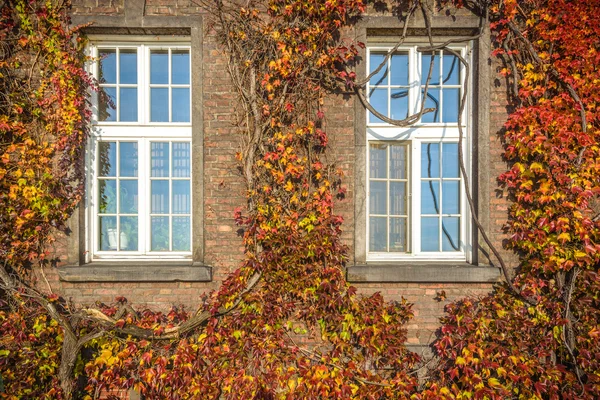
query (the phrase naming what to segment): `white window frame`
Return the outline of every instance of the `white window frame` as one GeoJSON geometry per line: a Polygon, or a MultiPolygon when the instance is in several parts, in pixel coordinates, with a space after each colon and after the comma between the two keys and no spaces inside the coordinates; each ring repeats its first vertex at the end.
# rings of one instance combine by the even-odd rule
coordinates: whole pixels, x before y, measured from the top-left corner
{"type": "MultiPolygon", "coordinates": [[[[421,252],[421,192],[421,145],[428,143],[458,143],[459,132],[458,123],[425,123],[419,122],[409,127],[401,128],[384,122],[370,123],[368,109],[366,113],[366,133],[367,145],[365,150],[366,170],[366,210],[365,214],[366,234],[366,260],[371,262],[388,261],[450,261],[454,262],[463,261],[470,262],[472,258],[470,211],[468,209],[463,179],[470,180],[470,176],[460,176],[460,252],[421,252]],[[370,251],[370,145],[377,142],[392,144],[408,144],[407,167],[408,185],[407,190],[408,206],[407,252],[378,252],[370,251]]],[[[409,114],[415,114],[420,110],[421,70],[421,58],[416,50],[417,44],[398,47],[397,51],[409,53],[409,114]]],[[[463,131],[462,150],[467,172],[471,167],[471,154],[470,105],[470,96],[467,96],[467,101],[461,118],[463,131]]],[[[392,45],[368,45],[366,52],[367,72],[371,70],[370,59],[371,52],[388,52],[392,45]]],[[[470,62],[471,56],[470,45],[450,47],[470,62]]],[[[460,86],[464,88],[465,69],[461,66],[460,86]]],[[[466,88],[469,94],[473,92],[470,85],[466,88]]],[[[392,102],[388,100],[388,116],[392,102]]],[[[389,223],[386,228],[389,236],[389,223]]]]}
{"type": "MultiPolygon", "coordinates": [[[[98,60],[98,50],[104,48],[117,48],[137,49],[138,122],[98,121],[98,93],[92,93],[92,134],[87,146],[86,161],[86,174],[87,178],[86,193],[86,261],[109,260],[122,260],[191,259],[193,251],[193,212],[194,198],[191,186],[193,181],[192,126],[192,89],[193,85],[191,44],[189,36],[169,37],[127,36],[125,41],[123,36],[99,36],[91,35],[88,51],[93,60],[98,60]],[[138,251],[123,251],[119,250],[101,251],[99,245],[98,197],[97,156],[99,142],[138,142],[138,251]],[[151,201],[150,153],[152,142],[184,142],[190,144],[190,251],[151,251],[150,207],[151,201]],[[190,85],[175,85],[169,83],[160,87],[190,87],[190,122],[150,122],[150,50],[178,50],[188,50],[190,55],[190,85]]],[[[98,76],[99,62],[90,62],[88,70],[93,76],[98,76]]],[[[163,216],[189,216],[172,213],[172,190],[169,189],[169,214],[163,216]]],[[[169,143],[169,169],[172,169],[172,145],[169,143]]],[[[171,90],[169,90],[169,121],[171,118],[171,90]]],[[[169,237],[172,246],[172,231],[170,222],[169,237]]],[[[172,172],[168,178],[170,183],[179,178],[172,178],[172,172]]],[[[169,71],[171,71],[171,57],[169,56],[169,71]]],[[[117,177],[119,159],[117,155],[117,177]]]]}

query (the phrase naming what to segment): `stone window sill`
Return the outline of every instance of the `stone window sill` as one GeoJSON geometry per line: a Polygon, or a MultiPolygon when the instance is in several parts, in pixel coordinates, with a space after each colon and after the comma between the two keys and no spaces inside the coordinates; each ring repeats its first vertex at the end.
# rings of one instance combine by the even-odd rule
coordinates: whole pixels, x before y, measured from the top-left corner
{"type": "Polygon", "coordinates": [[[352,283],[399,283],[403,282],[414,283],[492,283],[497,281],[500,277],[500,269],[495,267],[487,266],[477,266],[462,262],[452,263],[453,262],[440,263],[418,262],[409,263],[371,263],[351,266],[347,268],[347,280],[352,283]]]}
{"type": "Polygon", "coordinates": [[[111,262],[103,261],[80,265],[68,265],[59,267],[58,272],[60,280],[68,282],[210,282],[212,278],[212,268],[201,263],[188,261],[115,261],[111,262]]]}

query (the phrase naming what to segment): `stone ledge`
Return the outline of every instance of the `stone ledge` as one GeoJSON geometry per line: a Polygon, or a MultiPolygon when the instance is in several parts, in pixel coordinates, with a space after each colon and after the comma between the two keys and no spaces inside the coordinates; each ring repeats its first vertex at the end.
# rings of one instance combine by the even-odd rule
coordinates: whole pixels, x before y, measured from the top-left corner
{"type": "Polygon", "coordinates": [[[120,261],[104,262],[94,262],[83,265],[69,265],[58,267],[59,280],[70,282],[184,282],[210,282],[212,278],[212,267],[197,262],[173,261],[150,262],[138,261],[120,261]]]}
{"type": "Polygon", "coordinates": [[[369,263],[365,265],[355,265],[347,268],[347,281],[354,283],[364,283],[371,282],[375,283],[398,282],[429,283],[492,283],[497,281],[500,276],[500,269],[495,267],[487,266],[476,266],[466,263],[441,263],[403,262],[401,263],[369,263]]]}

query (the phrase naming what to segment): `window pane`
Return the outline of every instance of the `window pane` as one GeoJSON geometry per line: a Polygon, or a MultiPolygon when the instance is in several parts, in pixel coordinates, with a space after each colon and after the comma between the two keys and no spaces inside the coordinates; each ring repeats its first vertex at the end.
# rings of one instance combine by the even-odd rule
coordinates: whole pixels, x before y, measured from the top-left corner
{"type": "Polygon", "coordinates": [[[435,217],[421,217],[421,251],[440,251],[439,246],[439,218],[435,217]]]}
{"type": "Polygon", "coordinates": [[[439,163],[440,156],[439,151],[439,143],[423,143],[421,146],[421,178],[436,178],[440,176],[439,171],[440,168],[439,163]]]}
{"type": "MultiPolygon", "coordinates": [[[[372,77],[369,84],[372,85],[387,85],[387,75],[388,77],[387,65],[384,65],[377,74],[372,77]]],[[[370,53],[370,67],[369,74],[376,70],[378,66],[382,63],[385,58],[386,53],[370,53]]]]}
{"type": "Polygon", "coordinates": [[[173,217],[173,223],[172,232],[173,230],[172,249],[174,251],[191,251],[190,228],[190,217],[173,217]]]}
{"type": "Polygon", "coordinates": [[[460,89],[444,89],[443,92],[443,117],[442,115],[443,122],[458,122],[458,117],[460,97],[460,89]]]}
{"type": "Polygon", "coordinates": [[[408,252],[407,243],[407,222],[406,218],[390,218],[389,221],[390,226],[389,227],[389,252],[408,252]]]}
{"type": "Polygon", "coordinates": [[[406,182],[390,182],[390,215],[406,215],[406,182]]]}
{"type": "Polygon", "coordinates": [[[151,251],[169,251],[169,217],[151,217],[151,251]]]}
{"type": "Polygon", "coordinates": [[[120,241],[120,250],[131,251],[138,251],[138,218],[131,216],[127,216],[125,217],[120,217],[120,226],[121,232],[119,237],[120,241]]]}
{"type": "Polygon", "coordinates": [[[460,232],[459,228],[460,224],[460,217],[444,217],[442,220],[442,251],[460,251],[460,232]]]}
{"type": "Polygon", "coordinates": [[[116,84],[116,49],[100,49],[98,52],[98,56],[100,60],[99,71],[99,83],[116,84]]]}
{"type": "Polygon", "coordinates": [[[431,78],[428,85],[440,85],[440,60],[439,53],[428,52],[424,52],[422,56],[421,77],[421,84],[424,85],[426,84],[430,68],[432,57],[434,62],[432,71],[431,72],[431,78]]]}
{"type": "MultiPolygon", "coordinates": [[[[440,90],[438,89],[429,88],[428,90],[424,108],[426,109],[430,108],[435,110],[423,114],[420,120],[424,123],[435,123],[440,122],[440,90]]],[[[422,95],[424,95],[424,91],[422,91],[422,95]]]]}
{"type": "Polygon", "coordinates": [[[117,104],[116,95],[116,87],[102,87],[103,92],[98,94],[99,103],[98,114],[98,121],[116,121],[116,102],[117,104]]]}
{"type": "Polygon", "coordinates": [[[439,205],[440,207],[439,198],[439,181],[421,181],[421,214],[439,214],[440,212],[439,205]]]}
{"type": "Polygon", "coordinates": [[[390,179],[406,179],[407,175],[406,166],[407,168],[407,146],[401,145],[391,145],[390,148],[390,179]]]}
{"type": "Polygon", "coordinates": [[[101,251],[116,250],[117,248],[117,221],[116,216],[99,216],[99,248],[101,251]]]}
{"type": "Polygon", "coordinates": [[[390,105],[391,113],[391,118],[394,119],[400,120],[404,119],[408,117],[408,111],[409,107],[408,98],[408,89],[391,89],[391,107],[390,105]]]}
{"type": "Polygon", "coordinates": [[[122,177],[138,177],[138,142],[119,142],[120,147],[119,168],[120,168],[119,175],[122,177]]]}
{"type": "Polygon", "coordinates": [[[385,217],[370,217],[369,234],[369,251],[385,251],[387,250],[386,246],[387,236],[386,226],[387,220],[385,217]]]}
{"type": "Polygon", "coordinates": [[[99,191],[98,196],[99,207],[98,211],[102,214],[115,214],[117,209],[117,181],[114,179],[108,180],[102,179],[98,181],[98,187],[99,191]]]}
{"type": "MultiPolygon", "coordinates": [[[[370,92],[369,101],[373,108],[384,116],[388,116],[388,89],[372,89],[370,92]]],[[[369,122],[374,123],[379,123],[383,122],[383,121],[371,113],[369,113],[369,122]]]]}
{"type": "Polygon", "coordinates": [[[409,67],[408,54],[395,53],[391,57],[391,85],[395,85],[408,86],[409,80],[409,67]]]}
{"type": "Polygon", "coordinates": [[[459,73],[460,67],[460,62],[458,58],[454,55],[448,52],[444,52],[443,61],[443,83],[446,85],[456,85],[460,84],[460,77],[459,73]]]}
{"type": "Polygon", "coordinates": [[[168,50],[155,50],[151,51],[150,58],[150,84],[168,84],[168,50]]]}
{"type": "Polygon", "coordinates": [[[442,176],[445,178],[459,178],[459,170],[458,147],[458,143],[444,143],[443,145],[442,164],[443,162],[442,171],[442,176]]]}
{"type": "Polygon", "coordinates": [[[169,142],[151,142],[151,177],[169,177],[169,142]]]}
{"type": "Polygon", "coordinates": [[[119,104],[120,110],[120,121],[130,122],[134,122],[138,120],[138,107],[137,88],[120,88],[120,100],[119,104]]]}
{"type": "Polygon", "coordinates": [[[370,214],[376,214],[383,215],[387,214],[386,205],[386,199],[387,193],[386,186],[386,182],[382,182],[370,181],[370,214]]]}
{"type": "Polygon", "coordinates": [[[98,142],[99,149],[98,156],[99,157],[98,164],[99,165],[98,172],[98,176],[103,177],[112,177],[116,176],[116,142],[98,142]]]}
{"type": "Polygon", "coordinates": [[[120,186],[120,213],[127,214],[136,214],[138,211],[138,179],[134,180],[120,180],[119,184],[120,186]]]}
{"type": "Polygon", "coordinates": [[[190,180],[175,181],[175,179],[172,183],[172,214],[190,214],[190,180]]]}
{"type": "Polygon", "coordinates": [[[387,162],[387,145],[383,144],[371,144],[369,153],[370,159],[370,168],[369,172],[370,174],[370,178],[386,178],[387,162]]]}
{"type": "Polygon", "coordinates": [[[120,61],[119,66],[120,70],[119,79],[119,84],[137,84],[137,75],[138,71],[137,64],[137,50],[133,49],[121,49],[119,53],[119,57],[120,61]]]}
{"type": "Polygon", "coordinates": [[[151,97],[150,101],[151,105],[151,122],[169,122],[169,107],[168,88],[151,88],[151,97]]]}
{"type": "Polygon", "coordinates": [[[186,177],[190,177],[190,166],[191,162],[190,157],[190,143],[180,143],[176,142],[172,144],[173,151],[172,158],[172,176],[179,178],[186,177]]]}
{"type": "Polygon", "coordinates": [[[190,84],[190,68],[189,51],[185,50],[173,50],[171,54],[172,54],[172,75],[171,80],[172,84],[190,84]]]}
{"type": "Polygon", "coordinates": [[[169,214],[169,180],[151,180],[151,213],[156,214],[169,214]]]}
{"type": "Polygon", "coordinates": [[[460,183],[459,181],[443,181],[442,185],[443,207],[443,214],[460,214],[460,197],[459,193],[460,183]]]}
{"type": "Polygon", "coordinates": [[[172,122],[190,122],[190,88],[172,88],[172,122]]]}

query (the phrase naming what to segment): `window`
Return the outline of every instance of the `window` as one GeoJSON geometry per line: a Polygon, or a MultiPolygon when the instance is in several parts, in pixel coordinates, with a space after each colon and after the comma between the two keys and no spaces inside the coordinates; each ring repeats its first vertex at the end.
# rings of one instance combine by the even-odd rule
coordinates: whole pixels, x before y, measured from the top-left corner
{"type": "Polygon", "coordinates": [[[90,239],[93,258],[172,257],[190,257],[192,251],[191,128],[191,64],[189,43],[148,41],[150,42],[97,42],[91,48],[95,61],[92,68],[103,92],[95,96],[95,124],[89,160],[90,239]]]}
{"type": "MultiPolygon", "coordinates": [[[[467,260],[468,219],[464,196],[458,156],[458,140],[460,133],[458,125],[459,101],[463,91],[464,71],[457,56],[450,51],[418,52],[416,46],[400,48],[386,60],[389,47],[368,47],[368,71],[373,73],[384,60],[386,64],[371,78],[367,88],[368,101],[378,112],[389,118],[400,120],[419,112],[422,104],[433,111],[423,114],[418,122],[409,127],[403,128],[386,123],[371,112],[367,112],[367,260],[421,259],[434,260],[467,260]],[[430,75],[426,97],[424,91],[430,75]]],[[[452,49],[466,58],[467,49],[463,47],[452,49]]],[[[467,136],[463,140],[463,154],[468,155],[467,136]]],[[[463,115],[463,134],[467,133],[466,119],[463,115]]]]}

